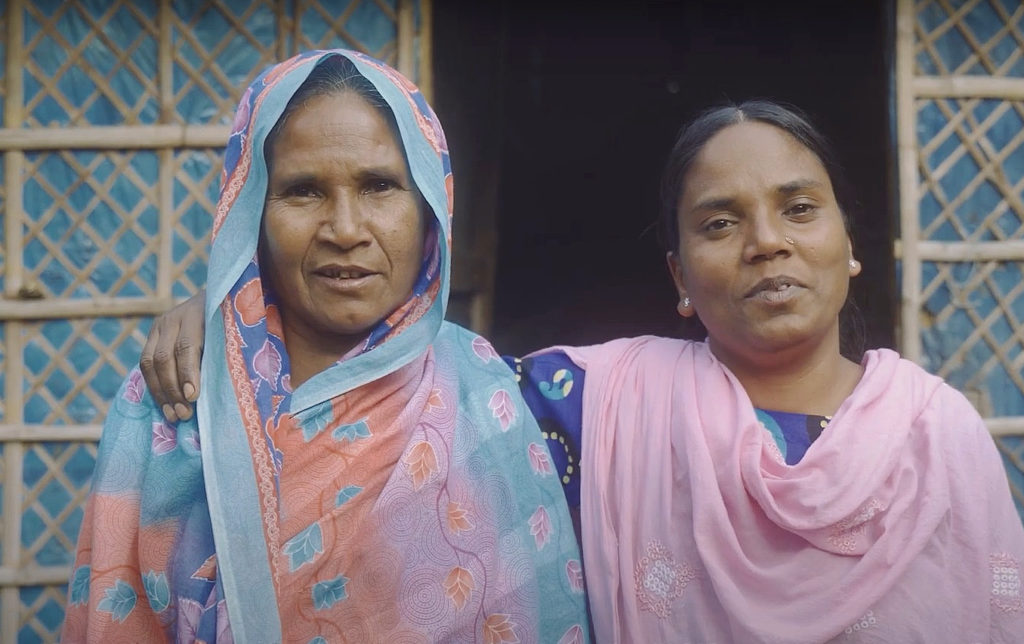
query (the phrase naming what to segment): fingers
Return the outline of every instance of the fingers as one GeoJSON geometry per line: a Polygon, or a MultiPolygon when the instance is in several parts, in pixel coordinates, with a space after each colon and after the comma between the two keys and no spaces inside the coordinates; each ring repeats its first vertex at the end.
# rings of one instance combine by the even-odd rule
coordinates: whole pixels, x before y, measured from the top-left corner
{"type": "Polygon", "coordinates": [[[190,419],[192,415],[192,404],[198,396],[198,375],[203,335],[202,297],[196,296],[155,319],[145,344],[140,362],[140,368],[153,398],[161,408],[163,415],[171,422],[190,419]]]}
{"type": "Polygon", "coordinates": [[[160,327],[160,317],[152,323],[140,360],[140,369],[153,399],[162,409],[168,420],[177,420],[168,416],[167,411],[164,407],[167,401],[161,386],[154,359],[154,355],[161,336],[160,327]]]}

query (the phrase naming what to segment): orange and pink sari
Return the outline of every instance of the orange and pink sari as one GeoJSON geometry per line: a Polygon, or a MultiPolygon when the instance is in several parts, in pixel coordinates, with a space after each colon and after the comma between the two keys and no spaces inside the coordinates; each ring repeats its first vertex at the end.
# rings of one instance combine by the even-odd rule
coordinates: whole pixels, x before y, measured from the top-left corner
{"type": "Polygon", "coordinates": [[[303,54],[265,71],[243,96],[227,151],[209,269],[202,388],[195,420],[170,424],[162,419],[137,370],[130,374],[113,404],[105,427],[71,580],[63,641],[292,642],[581,642],[588,638],[579,556],[559,480],[535,456],[548,448],[521,397],[513,374],[485,340],[443,319],[450,272],[451,174],[443,131],[418,90],[391,68],[360,54],[338,50],[303,54]],[[320,60],[343,55],[376,87],[394,113],[415,183],[435,216],[420,276],[411,299],[375,328],[359,350],[292,391],[276,305],[263,288],[256,253],[266,182],[263,141],[292,95],[320,60]]]}

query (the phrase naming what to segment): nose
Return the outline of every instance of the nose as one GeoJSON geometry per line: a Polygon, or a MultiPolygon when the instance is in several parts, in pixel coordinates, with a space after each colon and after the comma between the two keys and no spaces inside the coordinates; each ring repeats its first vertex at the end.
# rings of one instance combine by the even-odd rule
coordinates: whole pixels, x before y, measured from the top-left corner
{"type": "Polygon", "coordinates": [[[786,233],[783,218],[776,213],[768,210],[763,210],[752,215],[749,220],[744,249],[744,260],[750,263],[756,263],[777,257],[790,255],[793,243],[786,233]]]}
{"type": "Polygon", "coordinates": [[[352,248],[368,242],[370,236],[364,211],[358,195],[346,190],[340,190],[325,202],[322,217],[318,231],[318,236],[322,241],[336,245],[342,248],[352,248]]]}

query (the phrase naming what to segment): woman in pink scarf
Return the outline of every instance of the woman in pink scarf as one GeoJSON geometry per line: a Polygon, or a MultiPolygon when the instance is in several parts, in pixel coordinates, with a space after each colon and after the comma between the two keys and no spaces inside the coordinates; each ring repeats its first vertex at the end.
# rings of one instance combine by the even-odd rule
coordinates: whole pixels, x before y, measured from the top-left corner
{"type": "MultiPolygon", "coordinates": [[[[681,132],[665,172],[662,226],[682,317],[700,320],[708,337],[702,342],[650,337],[623,339],[592,347],[557,347],[513,363],[543,395],[526,398],[548,438],[566,484],[578,475],[585,573],[595,634],[601,642],[900,642],[956,643],[1024,641],[1024,597],[1021,586],[1024,535],[996,449],[979,415],[958,391],[889,350],[867,351],[857,362],[842,356],[840,322],[850,278],[859,275],[828,147],[818,132],[798,113],[765,101],[708,111],[681,132]]],[[[165,384],[162,398],[180,404],[185,399],[165,384]]]]}

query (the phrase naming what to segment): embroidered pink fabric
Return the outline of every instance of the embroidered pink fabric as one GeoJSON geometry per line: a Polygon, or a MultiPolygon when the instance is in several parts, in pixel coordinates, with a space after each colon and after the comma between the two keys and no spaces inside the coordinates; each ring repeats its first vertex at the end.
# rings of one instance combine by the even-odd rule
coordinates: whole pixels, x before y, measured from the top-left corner
{"type": "Polygon", "coordinates": [[[600,642],[772,642],[781,644],[835,641],[1024,642],[1024,606],[1021,602],[1020,566],[1024,558],[1024,529],[1013,505],[1000,457],[978,414],[960,393],[890,350],[871,351],[864,358],[865,375],[799,464],[788,467],[773,454],[774,441],[758,422],[742,386],[702,343],[646,337],[581,348],[559,347],[586,370],[583,424],[582,512],[584,559],[596,635],[600,642]]]}

